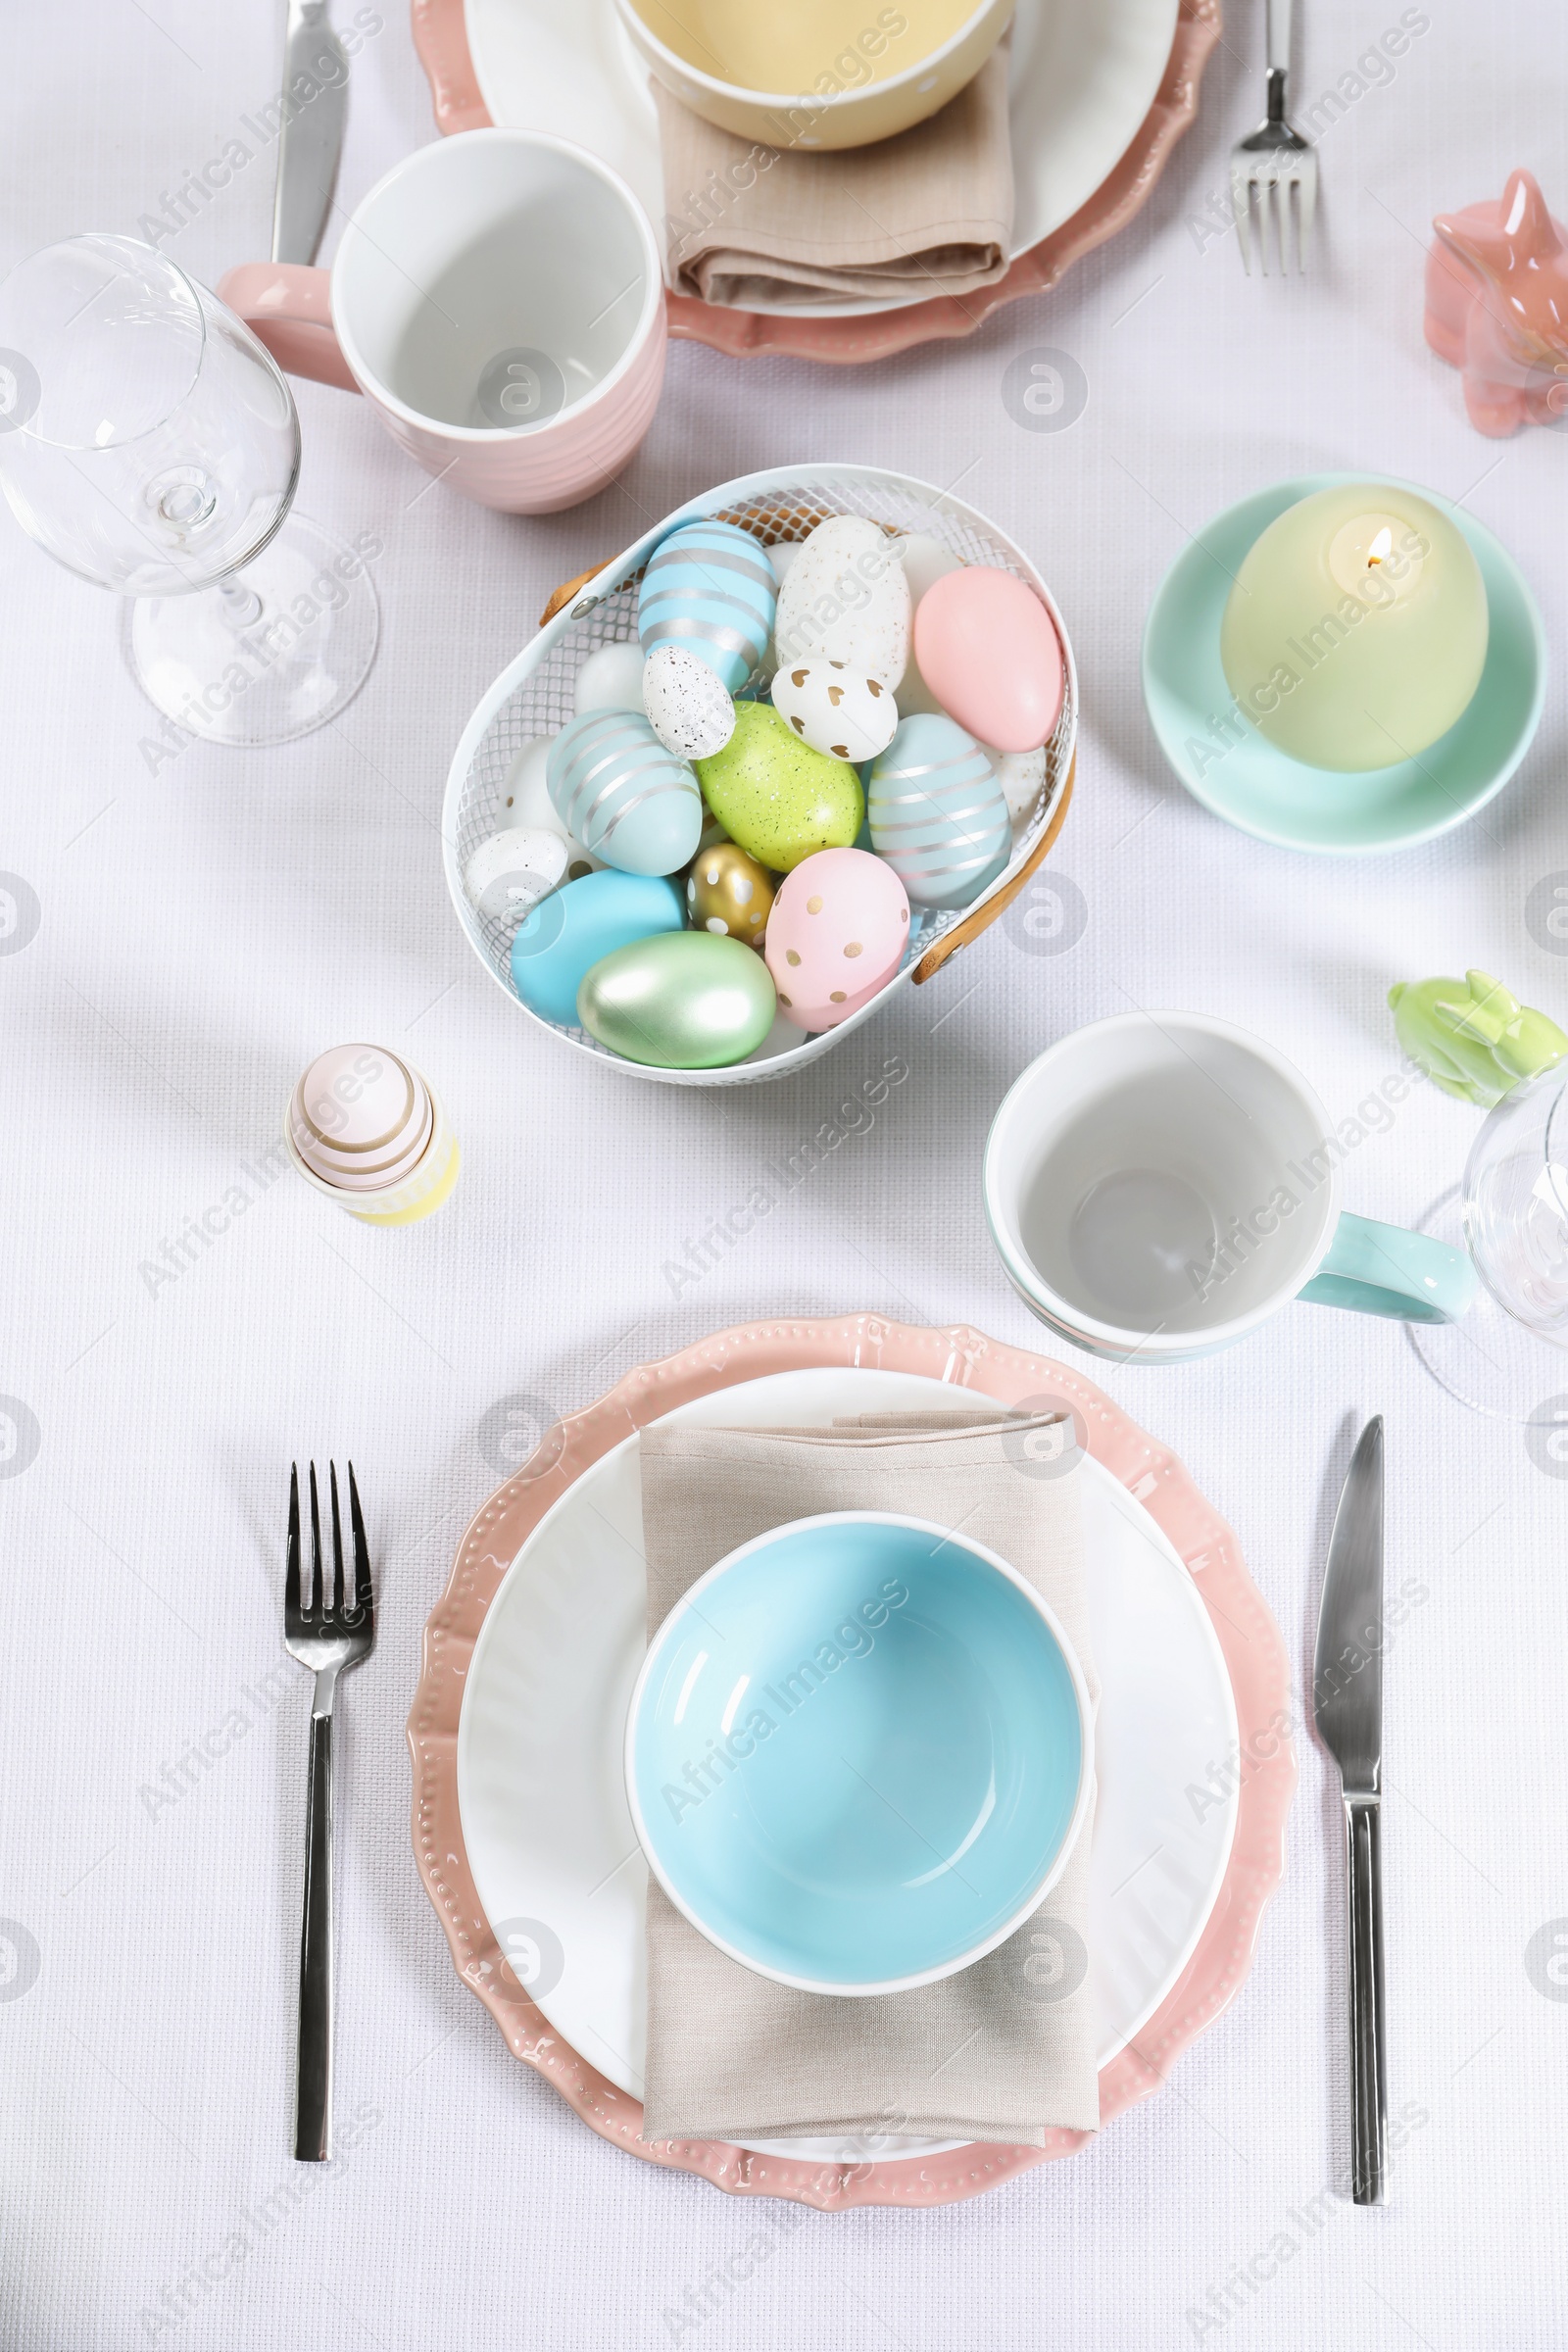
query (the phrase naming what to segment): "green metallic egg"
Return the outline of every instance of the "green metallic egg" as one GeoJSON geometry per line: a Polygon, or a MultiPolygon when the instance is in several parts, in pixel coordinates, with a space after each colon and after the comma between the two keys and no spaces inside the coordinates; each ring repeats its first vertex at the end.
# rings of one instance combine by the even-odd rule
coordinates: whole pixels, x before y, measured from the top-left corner
{"type": "Polygon", "coordinates": [[[802,743],[771,704],[741,702],[736,705],[736,725],[728,744],[712,757],[694,762],[708,806],[733,841],[772,872],[787,872],[815,851],[854,845],[864,817],[864,798],[857,768],[802,743]]]}
{"type": "Polygon", "coordinates": [[[606,1047],[633,1061],[664,1068],[701,1069],[726,1065],[741,1060],[765,1039],[774,1018],[777,995],[764,961],[751,947],[726,936],[691,931],[660,934],[611,952],[587,972],[577,992],[579,1023],[606,1047]]]}

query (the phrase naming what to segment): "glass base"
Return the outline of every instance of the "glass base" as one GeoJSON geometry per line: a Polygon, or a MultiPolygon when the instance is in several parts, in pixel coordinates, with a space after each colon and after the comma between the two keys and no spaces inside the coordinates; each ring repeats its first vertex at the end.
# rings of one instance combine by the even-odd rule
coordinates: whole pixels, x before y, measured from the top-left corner
{"type": "Polygon", "coordinates": [[[292,512],[274,538],[244,569],[213,589],[184,597],[136,599],[130,611],[129,647],[132,669],[152,703],[171,719],[199,740],[240,748],[271,747],[304,735],[333,719],[359,692],[373,662],[379,631],[379,604],[361,556],[311,520],[292,512]]]}
{"type": "MultiPolygon", "coordinates": [[[[1450,1396],[1480,1414],[1548,1433],[1543,1442],[1552,1446],[1559,1405],[1568,1405],[1568,1352],[1533,1332],[1501,1306],[1483,1282],[1479,1284],[1473,1305],[1459,1323],[1443,1325],[1407,1324],[1405,1333],[1427,1371],[1450,1396]]],[[[1421,1223],[1421,1231],[1461,1250],[1466,1248],[1462,1216],[1462,1190],[1456,1187],[1436,1201],[1421,1223]]]]}

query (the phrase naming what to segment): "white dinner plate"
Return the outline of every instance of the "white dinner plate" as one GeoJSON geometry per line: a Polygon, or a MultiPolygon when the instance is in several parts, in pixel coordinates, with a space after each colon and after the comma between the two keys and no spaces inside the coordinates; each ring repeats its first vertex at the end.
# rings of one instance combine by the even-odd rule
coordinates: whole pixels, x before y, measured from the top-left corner
{"type": "MultiPolygon", "coordinates": [[[[465,1848],[484,1912],[497,1931],[523,1922],[541,1956],[533,1996],[552,2028],[625,2093],[643,2098],[647,1870],[632,1829],[621,1771],[625,1714],[645,1649],[646,1591],[636,1436],[600,1457],[560,1498],[519,1550],[486,1614],[468,1670],[458,1736],[458,1791],[465,1848]]],[[[1222,1653],[1190,1575],[1155,1521],[1093,1457],[1082,1466],[1086,1570],[1095,1667],[1101,1680],[1089,1919],[1099,2065],[1107,2065],[1157,2008],[1190,1960],[1224,1880],[1236,1821],[1236,1779],[1216,1803],[1209,1784],[1237,1747],[1236,1711],[1222,1653]]],[[[670,1418],[723,1426],[818,1426],[863,1411],[973,1408],[996,1400],[913,1375],[834,1366],[784,1373],[718,1390],[678,1409],[670,1418]]],[[[761,2152],[858,2162],[871,2151],[863,2140],[750,2141],[761,2152]]],[[[925,2156],[958,2143],[880,2136],[876,2147],[891,2157],[925,2156]]]]}
{"type": "MultiPolygon", "coordinates": [[[[1009,61],[1009,112],[1015,189],[1012,256],[1028,251],[1074,215],[1103,182],[1133,140],[1157,94],[1175,38],[1179,0],[1017,0],[1009,61]]],[[[481,94],[494,123],[549,131],[576,142],[622,173],[658,226],[666,216],[656,111],[645,69],[607,0],[465,0],[468,46],[481,94]]],[[[855,317],[906,306],[896,300],[811,306],[756,304],[761,313],[800,317],[855,317]]]]}

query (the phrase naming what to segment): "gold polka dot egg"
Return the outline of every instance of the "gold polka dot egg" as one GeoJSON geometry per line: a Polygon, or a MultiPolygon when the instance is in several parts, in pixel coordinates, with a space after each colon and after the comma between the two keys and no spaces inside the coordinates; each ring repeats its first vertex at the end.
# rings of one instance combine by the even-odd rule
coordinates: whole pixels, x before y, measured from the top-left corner
{"type": "Polygon", "coordinates": [[[838,1026],[871,1000],[900,970],[909,939],[909,904],[903,885],[885,860],[855,848],[835,848],[813,854],[791,871],[780,886],[767,926],[765,956],[785,1017],[808,1035],[838,1026]]]}
{"type": "Polygon", "coordinates": [[[721,839],[702,846],[685,882],[688,915],[693,927],[761,947],[775,900],[775,878],[755,858],[731,841],[721,839]]]}

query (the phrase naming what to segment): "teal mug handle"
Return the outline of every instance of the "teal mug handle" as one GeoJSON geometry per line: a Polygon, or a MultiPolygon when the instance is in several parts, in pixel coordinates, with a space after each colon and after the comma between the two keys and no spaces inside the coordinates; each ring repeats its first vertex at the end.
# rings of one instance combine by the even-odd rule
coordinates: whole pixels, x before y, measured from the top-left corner
{"type": "Polygon", "coordinates": [[[1476,1272],[1466,1252],[1427,1236],[1343,1211],[1327,1253],[1314,1277],[1297,1294],[1301,1299],[1387,1318],[1425,1323],[1458,1322],[1471,1304],[1477,1286],[1476,1272]]]}

